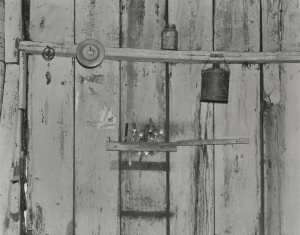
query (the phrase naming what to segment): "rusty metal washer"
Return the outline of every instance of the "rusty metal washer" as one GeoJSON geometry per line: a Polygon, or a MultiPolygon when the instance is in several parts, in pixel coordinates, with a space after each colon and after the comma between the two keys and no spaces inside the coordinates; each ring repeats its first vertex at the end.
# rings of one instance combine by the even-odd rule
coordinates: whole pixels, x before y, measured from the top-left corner
{"type": "Polygon", "coordinates": [[[86,40],[81,42],[78,46],[76,52],[76,56],[79,63],[83,66],[87,68],[93,68],[99,65],[100,65],[103,60],[105,55],[105,51],[104,47],[99,41],[92,39],[88,39],[86,40]]]}

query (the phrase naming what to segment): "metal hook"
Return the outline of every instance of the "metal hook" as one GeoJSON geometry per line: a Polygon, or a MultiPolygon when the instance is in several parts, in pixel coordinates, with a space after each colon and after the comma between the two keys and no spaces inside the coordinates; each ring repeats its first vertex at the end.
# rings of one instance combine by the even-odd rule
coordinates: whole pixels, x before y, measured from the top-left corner
{"type": "Polygon", "coordinates": [[[55,54],[55,50],[51,47],[50,48],[47,44],[47,46],[43,51],[42,55],[45,60],[48,61],[52,60],[54,58],[55,54]]]}

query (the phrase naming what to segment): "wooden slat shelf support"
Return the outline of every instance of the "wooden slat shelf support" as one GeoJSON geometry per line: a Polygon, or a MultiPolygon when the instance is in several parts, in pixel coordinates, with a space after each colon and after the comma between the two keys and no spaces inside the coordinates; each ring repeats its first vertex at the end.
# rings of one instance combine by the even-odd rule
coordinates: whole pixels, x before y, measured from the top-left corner
{"type": "Polygon", "coordinates": [[[107,141],[106,148],[107,151],[145,151],[168,152],[177,152],[177,146],[190,146],[213,145],[221,145],[244,144],[248,144],[250,139],[246,138],[241,138],[239,139],[227,139],[205,140],[186,140],[175,142],[154,142],[156,143],[150,142],[127,142],[111,141],[107,141]]]}
{"type": "MultiPolygon", "coordinates": [[[[300,52],[237,52],[215,51],[181,51],[159,50],[143,49],[121,48],[115,48],[105,47],[105,60],[120,60],[129,61],[150,62],[173,63],[206,63],[210,55],[217,54],[222,54],[225,58],[227,63],[251,63],[255,64],[260,63],[296,63],[300,62],[300,52]]],[[[47,46],[52,47],[55,51],[55,56],[68,57],[76,57],[76,52],[77,44],[70,45],[25,41],[21,41],[19,44],[19,50],[30,54],[41,55],[43,51],[47,46]]],[[[222,62],[224,58],[216,57],[212,57],[208,60],[211,62],[222,62]]]]}

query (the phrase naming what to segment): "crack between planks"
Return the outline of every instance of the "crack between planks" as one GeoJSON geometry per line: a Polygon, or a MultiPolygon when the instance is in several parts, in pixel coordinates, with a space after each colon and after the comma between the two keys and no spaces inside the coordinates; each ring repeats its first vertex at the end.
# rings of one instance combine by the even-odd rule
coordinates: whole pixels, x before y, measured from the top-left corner
{"type": "MultiPolygon", "coordinates": [[[[264,234],[264,229],[265,223],[264,225],[265,215],[265,197],[264,190],[265,189],[264,178],[264,129],[263,131],[264,125],[264,110],[262,109],[264,102],[264,96],[263,98],[264,90],[264,81],[263,64],[259,64],[260,70],[260,184],[261,198],[260,213],[259,220],[260,234],[264,234]]],[[[260,52],[263,52],[263,16],[262,18],[263,11],[262,0],[260,0],[260,52]]]]}
{"type": "MultiPolygon", "coordinates": [[[[75,58],[72,58],[73,74],[73,216],[73,226],[73,234],[75,235],[76,233],[76,141],[76,92],[76,67],[75,58]]],[[[74,0],[73,11],[74,17],[73,25],[73,29],[74,37],[73,35],[74,41],[74,45],[76,42],[76,0],[74,0]]]]}
{"type": "MultiPolygon", "coordinates": [[[[121,195],[122,190],[121,185],[122,181],[121,162],[121,153],[119,150],[118,155],[118,204],[119,224],[119,234],[121,235],[122,233],[122,226],[121,222],[122,216],[121,212],[122,208],[122,197],[121,199],[122,193],[121,195]]],[[[122,90],[121,86],[122,78],[122,72],[121,74],[122,68],[122,61],[119,61],[119,111],[119,121],[118,136],[118,140],[121,141],[121,124],[122,124],[121,120],[122,100],[122,90]]],[[[122,39],[123,41],[122,32],[123,29],[122,24],[122,15],[123,17],[122,10],[122,0],[119,0],[119,48],[123,47],[122,46],[122,39]]]]}

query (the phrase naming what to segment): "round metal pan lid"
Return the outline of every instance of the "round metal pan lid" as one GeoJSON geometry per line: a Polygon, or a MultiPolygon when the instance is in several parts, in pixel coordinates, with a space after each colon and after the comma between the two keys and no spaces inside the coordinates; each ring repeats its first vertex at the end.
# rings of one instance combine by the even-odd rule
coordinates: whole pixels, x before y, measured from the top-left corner
{"type": "Polygon", "coordinates": [[[105,55],[105,51],[104,47],[99,41],[92,39],[88,39],[83,41],[78,45],[76,52],[76,56],[79,63],[83,66],[89,68],[93,68],[99,65],[100,65],[103,60],[105,55]]]}

